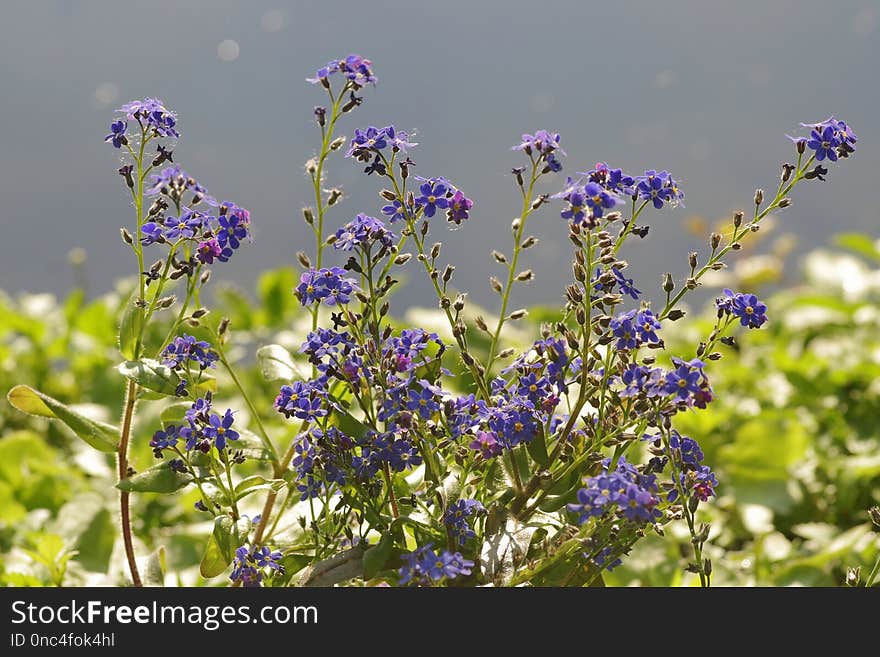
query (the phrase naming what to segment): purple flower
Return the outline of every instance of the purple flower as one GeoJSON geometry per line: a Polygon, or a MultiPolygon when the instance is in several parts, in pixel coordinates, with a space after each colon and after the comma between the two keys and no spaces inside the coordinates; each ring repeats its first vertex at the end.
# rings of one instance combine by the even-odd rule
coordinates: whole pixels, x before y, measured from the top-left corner
{"type": "Polygon", "coordinates": [[[837,149],[841,143],[834,128],[829,125],[812,129],[810,138],[806,143],[807,147],[815,152],[816,161],[822,161],[827,158],[833,162],[838,160],[837,149]]]}
{"type": "Polygon", "coordinates": [[[213,413],[209,416],[208,423],[204,430],[204,434],[209,439],[213,441],[218,451],[225,449],[228,441],[234,441],[239,439],[239,433],[232,428],[234,421],[233,413],[231,409],[227,409],[223,416],[213,413]]]}
{"type": "Polygon", "coordinates": [[[248,211],[233,204],[229,203],[221,206],[221,212],[218,221],[217,237],[219,242],[222,247],[228,247],[234,250],[238,249],[241,241],[249,238],[249,234],[250,216],[248,211]]]}
{"type": "Polygon", "coordinates": [[[126,136],[127,122],[121,119],[111,122],[110,132],[104,139],[105,142],[111,142],[114,148],[118,148],[129,143],[126,136]]]}
{"type": "Polygon", "coordinates": [[[661,328],[660,322],[650,310],[644,310],[637,313],[634,323],[635,327],[639,334],[639,338],[642,343],[657,343],[661,341],[655,332],[661,328]]]}
{"type": "Polygon", "coordinates": [[[464,575],[470,575],[474,563],[466,559],[459,552],[444,551],[438,554],[432,549],[432,545],[428,544],[412,552],[401,555],[405,565],[399,570],[399,585],[428,585],[435,584],[464,575]]]}
{"type": "Polygon", "coordinates": [[[143,236],[140,241],[144,245],[150,245],[156,243],[161,243],[165,241],[163,228],[162,225],[152,221],[144,223],[141,229],[143,236]]]}
{"type": "Polygon", "coordinates": [[[199,243],[196,250],[196,258],[203,264],[212,264],[215,258],[222,262],[226,262],[232,254],[232,250],[228,248],[223,249],[216,238],[211,238],[199,243]]]}
{"type": "Polygon", "coordinates": [[[675,369],[667,373],[665,377],[664,390],[665,393],[675,395],[677,399],[687,400],[690,396],[701,392],[701,384],[703,376],[701,367],[695,367],[689,363],[679,360],[675,369]]]}
{"type": "Polygon", "coordinates": [[[275,400],[273,405],[276,410],[287,418],[295,417],[304,420],[313,421],[328,414],[328,410],[324,406],[324,398],[326,394],[324,387],[317,382],[311,381],[307,382],[297,381],[291,384],[282,386],[275,400]]]}
{"type": "Polygon", "coordinates": [[[448,205],[447,216],[448,220],[458,225],[464,220],[469,218],[469,212],[473,205],[473,201],[465,196],[460,190],[456,190],[452,197],[448,201],[448,205]]]}
{"type": "Polygon", "coordinates": [[[608,472],[610,458],[604,461],[605,473],[595,477],[589,477],[584,482],[585,486],[577,492],[577,503],[569,504],[567,510],[579,514],[578,523],[583,524],[593,517],[599,517],[612,510],[616,510],[628,520],[641,524],[648,522],[660,516],[659,511],[655,508],[659,500],[656,496],[657,488],[655,475],[642,474],[621,456],[614,472],[608,472]]]}
{"type": "Polygon", "coordinates": [[[425,381],[420,381],[421,390],[410,389],[408,395],[409,399],[406,405],[407,410],[418,412],[422,419],[429,420],[434,413],[440,410],[440,404],[435,400],[439,392],[438,388],[425,381]]]}
{"type": "Polygon", "coordinates": [[[190,211],[185,209],[179,217],[168,216],[164,222],[165,230],[164,237],[169,241],[173,242],[179,239],[192,239],[195,235],[202,225],[202,217],[190,211]]]}
{"type": "Polygon", "coordinates": [[[393,126],[387,126],[382,130],[388,143],[394,152],[400,152],[407,153],[407,149],[419,145],[416,143],[408,141],[408,134],[404,131],[396,131],[393,126]]]}
{"type": "Polygon", "coordinates": [[[172,342],[168,344],[162,352],[163,364],[174,369],[185,367],[188,360],[197,363],[201,369],[213,368],[218,358],[217,353],[210,348],[210,344],[205,341],[200,341],[190,335],[185,334],[174,338],[172,342]]]}
{"type": "Polygon", "coordinates": [[[337,267],[319,269],[312,269],[302,274],[299,285],[296,289],[296,293],[302,304],[306,306],[323,301],[327,305],[331,306],[348,303],[355,288],[355,283],[353,279],[344,277],[345,270],[337,267]]]}
{"type": "Polygon", "coordinates": [[[539,130],[532,134],[523,134],[521,142],[511,150],[524,151],[528,154],[535,152],[545,155],[558,151],[565,156],[565,152],[560,147],[560,137],[559,133],[551,133],[545,130],[539,130]]]}
{"type": "Polygon", "coordinates": [[[768,307],[753,294],[735,293],[729,289],[724,289],[725,297],[717,298],[715,303],[720,313],[725,313],[738,318],[742,326],[750,328],[760,328],[768,319],[766,313],[768,307]]]}
{"type": "Polygon", "coordinates": [[[605,209],[610,209],[616,205],[617,200],[601,187],[599,184],[590,182],[585,185],[584,190],[585,199],[587,204],[591,210],[593,218],[600,218],[603,216],[605,209]]]}
{"type": "Polygon", "coordinates": [[[145,98],[145,99],[132,101],[122,106],[118,111],[125,114],[129,120],[136,121],[146,129],[151,130],[161,137],[179,138],[179,134],[176,130],[176,114],[166,108],[160,100],[155,98],[145,98]]]}
{"type": "Polygon", "coordinates": [[[321,83],[329,88],[329,76],[340,73],[357,89],[369,83],[375,83],[377,79],[371,70],[372,62],[356,54],[352,54],[343,59],[334,60],[318,70],[313,78],[306,78],[309,83],[316,84],[321,83]]]}
{"type": "Polygon", "coordinates": [[[622,294],[628,294],[633,300],[638,300],[641,293],[641,291],[635,288],[633,279],[629,279],[624,277],[620,270],[613,266],[612,270],[617,282],[619,290],[622,294]]]}
{"type": "Polygon", "coordinates": [[[565,196],[565,200],[569,203],[569,206],[561,212],[561,217],[569,220],[576,224],[583,222],[585,218],[586,208],[586,196],[580,191],[572,190],[565,196]]]}
{"type": "Polygon", "coordinates": [[[415,198],[416,206],[422,208],[426,217],[433,217],[437,208],[445,209],[449,207],[449,202],[446,196],[448,189],[442,182],[436,181],[437,182],[426,181],[420,187],[421,195],[415,198]]]}
{"type": "Polygon", "coordinates": [[[456,501],[447,508],[443,516],[443,522],[447,527],[450,534],[457,542],[460,546],[464,546],[467,540],[476,536],[469,519],[485,513],[486,510],[480,502],[474,499],[465,499],[463,498],[456,501]]]}
{"type": "Polygon", "coordinates": [[[667,185],[669,178],[669,174],[665,171],[657,172],[654,170],[647,170],[643,176],[638,177],[638,183],[636,188],[637,194],[641,199],[651,201],[656,210],[662,208],[665,202],[671,201],[673,197],[672,191],[667,185]]]}
{"type": "Polygon", "coordinates": [[[349,252],[356,247],[376,242],[390,248],[395,240],[394,234],[386,228],[383,222],[373,217],[362,214],[358,214],[356,218],[338,230],[335,235],[334,248],[349,252]]]}
{"type": "Polygon", "coordinates": [[[635,349],[638,345],[638,331],[635,322],[636,311],[631,311],[617,316],[612,319],[609,326],[614,337],[618,338],[615,347],[620,350],[627,349],[635,349]]]}
{"type": "Polygon", "coordinates": [[[399,200],[394,200],[389,204],[382,207],[381,212],[389,218],[390,223],[394,223],[399,220],[406,220],[406,210],[399,200]]]}
{"type": "Polygon", "coordinates": [[[488,459],[498,456],[503,452],[502,447],[496,438],[494,433],[485,431],[480,431],[477,435],[475,439],[469,444],[469,448],[480,452],[480,456],[484,459],[488,459]]]}
{"type": "Polygon", "coordinates": [[[284,567],[280,564],[283,554],[279,551],[273,551],[267,546],[249,548],[244,545],[236,549],[233,564],[233,569],[229,578],[234,582],[239,582],[245,587],[259,587],[264,578],[275,573],[284,574],[284,567]]]}

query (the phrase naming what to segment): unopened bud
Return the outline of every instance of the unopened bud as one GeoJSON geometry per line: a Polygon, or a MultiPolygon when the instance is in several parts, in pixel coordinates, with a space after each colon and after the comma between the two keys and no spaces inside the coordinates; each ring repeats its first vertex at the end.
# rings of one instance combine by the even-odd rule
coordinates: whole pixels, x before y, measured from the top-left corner
{"type": "Polygon", "coordinates": [[[447,265],[444,270],[442,278],[445,283],[448,283],[451,279],[455,271],[455,267],[451,265],[447,265]]]}
{"type": "Polygon", "coordinates": [[[458,312],[462,311],[465,305],[465,294],[460,294],[455,300],[453,304],[453,309],[458,312]]]}
{"type": "Polygon", "coordinates": [[[876,527],[880,528],[880,506],[872,506],[868,511],[869,516],[872,522],[876,527]]]}
{"type": "Polygon", "coordinates": [[[302,211],[305,222],[309,225],[313,225],[315,220],[313,210],[309,207],[305,207],[302,211]]]}
{"type": "Polygon", "coordinates": [[[737,211],[734,215],[733,219],[733,223],[735,228],[739,228],[741,225],[743,220],[744,214],[742,211],[737,211]]]}
{"type": "Polygon", "coordinates": [[[222,337],[228,330],[230,324],[230,320],[228,317],[224,317],[221,321],[218,328],[218,335],[222,337]]]}
{"type": "Polygon", "coordinates": [[[795,168],[794,166],[788,163],[784,163],[782,166],[782,172],[780,178],[783,184],[787,182],[790,178],[795,168]]]}
{"type": "Polygon", "coordinates": [[[511,320],[518,320],[523,318],[527,316],[528,312],[526,309],[517,309],[509,314],[508,319],[511,320]]]}
{"type": "Polygon", "coordinates": [[[384,199],[388,201],[394,201],[397,197],[393,191],[386,189],[380,190],[380,196],[384,199]]]}
{"type": "Polygon", "coordinates": [[[530,248],[536,244],[540,241],[534,236],[529,236],[523,241],[521,245],[521,249],[526,249],[530,248]]]}
{"type": "Polygon", "coordinates": [[[498,358],[502,359],[506,359],[510,357],[515,353],[515,349],[513,348],[507,348],[503,350],[498,354],[498,358]]]}
{"type": "Polygon", "coordinates": [[[522,282],[531,281],[534,277],[533,270],[524,270],[516,275],[516,280],[522,282]]]}
{"type": "Polygon", "coordinates": [[[503,264],[507,263],[507,257],[502,253],[496,250],[492,250],[492,257],[499,263],[503,264]]]}
{"type": "Polygon", "coordinates": [[[514,232],[518,231],[520,227],[521,223],[521,219],[518,217],[512,220],[511,226],[511,230],[514,232]]]}
{"type": "Polygon", "coordinates": [[[713,251],[717,249],[720,244],[722,237],[722,235],[718,233],[712,233],[710,239],[710,245],[713,251]]]}
{"type": "Polygon", "coordinates": [[[490,284],[494,291],[500,294],[503,289],[501,282],[497,278],[493,276],[494,277],[490,277],[490,284]]]}
{"type": "Polygon", "coordinates": [[[759,206],[763,203],[764,197],[764,191],[759,188],[755,192],[754,200],[755,206],[759,206]]]}
{"type": "Polygon", "coordinates": [[[474,320],[477,327],[484,332],[488,332],[488,327],[483,317],[478,315],[474,320]]]}
{"type": "Polygon", "coordinates": [[[397,256],[393,262],[397,265],[402,265],[407,263],[411,259],[412,255],[411,253],[405,253],[397,256]]]}
{"type": "Polygon", "coordinates": [[[211,270],[205,270],[202,274],[200,278],[200,282],[203,286],[207,284],[208,283],[210,279],[212,274],[211,270]]]}
{"type": "Polygon", "coordinates": [[[311,262],[307,254],[303,251],[299,251],[296,255],[298,262],[306,269],[311,269],[311,262]]]}
{"type": "Polygon", "coordinates": [[[191,316],[197,319],[202,317],[208,314],[209,310],[206,308],[202,307],[193,312],[191,316]]]}
{"type": "Polygon", "coordinates": [[[735,251],[737,251],[741,249],[742,248],[742,244],[737,242],[730,244],[730,248],[735,251]]]}
{"type": "Polygon", "coordinates": [[[344,136],[340,136],[332,141],[330,145],[330,150],[335,151],[342,147],[345,143],[346,139],[344,136]]]}
{"type": "Polygon", "coordinates": [[[549,194],[541,194],[533,201],[531,206],[532,210],[536,210],[541,207],[544,203],[546,203],[549,198],[549,194]]]}
{"type": "Polygon", "coordinates": [[[668,313],[667,318],[671,321],[676,321],[680,319],[685,316],[685,312],[679,309],[673,309],[668,313]]]}
{"type": "Polygon", "coordinates": [[[173,295],[161,298],[157,301],[157,307],[161,309],[167,308],[174,304],[177,298],[173,295]]]}
{"type": "Polygon", "coordinates": [[[675,284],[674,286],[674,281],[671,273],[668,272],[664,274],[663,286],[663,290],[668,293],[670,293],[674,290],[675,284]]]}
{"type": "Polygon", "coordinates": [[[130,232],[126,228],[122,227],[120,231],[122,239],[127,245],[132,245],[134,240],[130,232]]]}
{"type": "Polygon", "coordinates": [[[696,252],[691,252],[688,257],[691,270],[693,270],[696,268],[698,261],[696,252]]]}
{"type": "Polygon", "coordinates": [[[317,172],[318,164],[316,158],[310,158],[305,164],[305,168],[307,172],[310,176],[314,176],[317,172]]]}
{"type": "Polygon", "coordinates": [[[572,267],[573,271],[573,275],[575,279],[580,282],[586,282],[586,272],[584,268],[578,263],[573,263],[572,267]]]}
{"type": "Polygon", "coordinates": [[[333,188],[328,192],[327,205],[329,206],[333,206],[342,198],[343,194],[342,190],[338,188],[333,188]]]}
{"type": "Polygon", "coordinates": [[[792,199],[787,197],[780,200],[778,206],[780,208],[786,208],[792,205],[792,199]]]}

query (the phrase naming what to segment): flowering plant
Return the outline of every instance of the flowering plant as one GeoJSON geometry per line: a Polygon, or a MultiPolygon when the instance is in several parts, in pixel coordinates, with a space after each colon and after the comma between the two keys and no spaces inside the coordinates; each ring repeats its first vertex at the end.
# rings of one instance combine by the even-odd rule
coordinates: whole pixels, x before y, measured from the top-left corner
{"type": "Polygon", "coordinates": [[[489,281],[501,299],[495,320],[469,314],[466,294],[453,289],[455,266],[441,262],[442,243],[427,239],[445,219],[450,229],[461,229],[480,212],[466,192],[444,176],[417,176],[410,134],[392,126],[357,128],[351,141],[336,134],[337,123],[363,103],[362,90],[377,82],[370,61],[354,54],[321,68],[309,81],[327,94],[328,105],[313,110],[322,141],[317,155],[306,163],[315,201],[302,215],[315,236],[314,251],[296,254],[303,271],[294,293],[311,323],[296,356],[278,344],[262,345],[255,354],[268,381],[279,382],[274,400],[260,398],[242,382],[229,355],[230,321],[212,319],[202,297],[214,265],[226,262],[251,239],[250,213],[232,201],[220,201],[173,161],[178,119],[160,100],[148,98],[123,105],[105,140],[124,155],[119,172],[135,207],[134,231],[122,228],[122,238],[137,260],[138,282],[119,322],[118,345],[126,394],[120,427],[96,421],[32,387],[15,386],[8,398],[21,411],[58,419],[94,448],[117,456],[121,530],[132,584],[142,585],[129,508],[131,494],[171,494],[188,487],[197,491],[196,509],[214,522],[199,570],[206,579],[226,574],[234,586],[353,583],[415,585],[597,585],[648,531],[663,535],[666,524],[685,521],[693,549],[683,565],[709,587],[713,563],[702,552],[711,530],[697,516],[720,485],[696,439],[675,430],[676,415],[704,409],[713,399],[709,365],[735,344],[735,331],[758,329],[768,321],[768,307],[753,294],[724,290],[712,330],[688,353],[668,354],[662,337],[664,325],[686,316],[679,303],[749,237],[769,213],[791,206],[790,192],[803,180],[825,180],[825,164],[853,154],[857,138],[845,122],[832,118],[805,126],[811,136],[794,138],[796,163],[785,163],[773,198],[757,189],[751,213],[735,212],[728,234],[712,233],[705,257],[691,252],[683,276],[662,275],[659,299],[649,298],[627,274],[625,243],[648,236],[647,213],[680,206],[685,196],[677,179],[663,169],[632,175],[603,163],[567,178],[556,195],[536,194],[536,183],[563,170],[561,135],[544,130],[522,135],[511,174],[523,206],[511,225],[512,251],[491,253],[504,275],[489,281]],[[531,347],[520,353],[505,344],[504,327],[527,316],[527,309],[509,309],[514,289],[535,277],[519,260],[539,242],[525,230],[531,217],[557,203],[573,249],[572,276],[556,320],[543,324],[531,347]],[[451,342],[421,327],[402,327],[390,319],[396,268],[423,268],[450,328],[451,342]],[[343,154],[381,182],[376,217],[363,212],[330,227],[328,213],[344,196],[339,188],[326,189],[325,164],[333,153],[343,154]],[[158,463],[137,473],[128,462],[138,404],[162,405],[149,442],[158,463]],[[227,382],[243,406],[220,404],[225,391],[227,382]]]}

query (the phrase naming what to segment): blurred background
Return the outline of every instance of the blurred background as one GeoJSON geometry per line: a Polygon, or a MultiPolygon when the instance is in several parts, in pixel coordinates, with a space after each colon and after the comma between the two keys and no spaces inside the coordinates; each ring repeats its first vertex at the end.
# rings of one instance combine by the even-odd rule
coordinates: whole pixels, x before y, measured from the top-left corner
{"type": "MultiPolygon", "coordinates": [[[[601,160],[632,172],[664,167],[683,183],[687,207],[649,214],[650,236],[625,252],[639,287],[658,301],[661,272],[686,273],[688,251],[703,249],[709,232],[739,208],[750,208],[755,187],[775,188],[780,162],[795,157],[786,136],[833,113],[850,124],[860,139],[855,157],[832,169],[829,182],[804,182],[795,190],[793,207],[768,220],[721,276],[706,276],[687,320],[663,327],[669,353],[688,353],[711,329],[714,312],[701,304],[724,284],[758,293],[771,308],[767,328],[741,336],[741,347],[710,367],[717,399],[706,411],[679,415],[675,427],[698,440],[720,481],[717,501],[701,506],[701,519],[713,523],[708,552],[714,564],[713,582],[724,585],[840,585],[878,581],[880,541],[866,510],[880,503],[880,230],[875,178],[880,166],[877,75],[880,5],[874,0],[778,0],[626,2],[332,2],[84,2],[37,0],[2,4],[0,18],[0,393],[25,382],[95,418],[116,422],[122,400],[115,325],[131,289],[132,257],[119,240],[119,227],[134,223],[126,191],[116,171],[119,153],[102,142],[115,109],[131,98],[159,96],[178,113],[182,138],[173,158],[215,194],[250,208],[256,240],[215,272],[213,314],[232,318],[234,358],[271,431],[284,431],[270,404],[278,385],[263,380],[252,356],[259,345],[276,342],[296,352],[306,329],[305,315],[292,293],[296,250],[314,248],[299,211],[311,198],[303,165],[318,145],[312,110],[326,95],[303,80],[330,59],[355,51],[372,59],[380,85],[364,90],[365,104],[339,124],[342,135],[372,123],[415,132],[417,173],[452,178],[476,203],[471,219],[461,230],[434,233],[446,243],[442,257],[458,265],[455,281],[489,317],[497,302],[486,279],[499,271],[488,253],[510,248],[509,226],[520,205],[510,170],[522,157],[509,150],[522,133],[544,128],[562,133],[566,172],[585,171],[601,160]]],[[[125,565],[116,525],[113,464],[57,423],[23,415],[0,399],[0,585],[119,584],[125,565]]],[[[196,498],[138,495],[134,512],[138,554],[166,546],[169,583],[204,584],[197,569],[210,527],[191,506],[196,498]]],[[[570,277],[567,231],[557,203],[533,216],[529,229],[543,241],[523,256],[538,278],[515,289],[512,307],[530,307],[530,317],[504,331],[508,345],[528,346],[570,277]]],[[[680,525],[667,528],[672,540],[649,537],[605,581],[610,585],[692,585],[696,580],[682,571],[691,538],[680,525]]],[[[330,226],[340,226],[359,212],[379,213],[376,183],[338,153],[330,158],[327,186],[342,186],[348,196],[328,214],[330,226]]],[[[411,325],[447,332],[433,300],[433,291],[410,265],[412,280],[396,297],[392,314],[411,325]]],[[[134,431],[132,461],[140,470],[154,462],[148,442],[160,419],[157,404],[143,404],[134,431]]],[[[221,379],[224,400],[234,409],[246,406],[221,379]]],[[[551,176],[541,191],[556,192],[564,178],[551,176]]]]}
{"type": "MultiPolygon", "coordinates": [[[[864,144],[880,142],[876,117],[880,88],[876,83],[880,5],[871,0],[744,0],[734,3],[676,0],[661,2],[572,2],[509,0],[503,3],[376,1],[166,1],[135,3],[42,0],[4,4],[0,26],[0,80],[3,126],[0,153],[0,286],[8,291],[66,291],[71,288],[68,252],[74,246],[86,249],[89,296],[109,290],[113,278],[132,274],[128,250],[120,247],[117,228],[133,223],[126,192],[116,173],[118,153],[102,142],[115,108],[133,97],[158,96],[179,113],[181,139],[174,158],[214,193],[251,209],[257,242],[224,267],[225,277],[249,292],[262,269],[293,264],[296,250],[312,246],[299,211],[310,195],[302,164],[318,145],[311,109],[326,96],[303,80],[329,59],[354,51],[374,60],[380,86],[365,90],[365,106],[341,122],[340,132],[350,136],[356,126],[392,124],[416,133],[418,173],[450,177],[477,201],[471,220],[464,229],[443,236],[447,257],[459,265],[456,282],[478,302],[491,306],[496,302],[486,278],[496,271],[488,251],[509,246],[509,222],[518,212],[518,196],[509,172],[520,156],[508,151],[522,133],[545,127],[562,133],[566,172],[587,170],[601,160],[638,174],[648,168],[666,168],[682,181],[688,207],[651,216],[651,238],[629,255],[643,290],[651,290],[662,270],[684,271],[687,251],[703,246],[708,223],[750,203],[755,186],[773,186],[780,162],[794,155],[784,135],[799,130],[798,121],[818,121],[833,113],[849,122],[864,144]]],[[[880,149],[864,148],[831,188],[816,184],[800,193],[782,228],[797,235],[798,253],[826,242],[831,231],[875,229],[880,211],[874,200],[874,176],[880,165],[880,149]]],[[[566,230],[557,203],[534,218],[531,229],[544,243],[525,258],[538,277],[518,291],[518,305],[555,300],[568,279],[566,230]]],[[[343,187],[349,196],[330,216],[330,225],[340,225],[359,212],[379,213],[375,181],[365,179],[355,162],[332,157],[326,183],[343,187]]],[[[419,277],[398,297],[398,304],[421,300],[430,289],[419,277]]],[[[564,181],[557,175],[542,191],[557,191],[564,181]]]]}

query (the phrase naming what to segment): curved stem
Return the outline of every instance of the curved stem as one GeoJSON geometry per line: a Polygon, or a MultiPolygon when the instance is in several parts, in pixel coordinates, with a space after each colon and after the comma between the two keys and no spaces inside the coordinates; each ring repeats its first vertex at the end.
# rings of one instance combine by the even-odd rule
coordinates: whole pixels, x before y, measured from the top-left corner
{"type": "MultiPolygon", "coordinates": [[[[137,384],[133,381],[129,381],[126,392],[125,408],[117,454],[118,468],[118,478],[120,482],[128,476],[128,449],[137,391],[137,384]]],[[[126,491],[120,491],[121,528],[125,550],[133,585],[141,588],[142,582],[138,570],[133,544],[130,516],[129,500],[130,494],[126,491]]]]}

